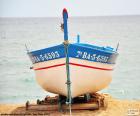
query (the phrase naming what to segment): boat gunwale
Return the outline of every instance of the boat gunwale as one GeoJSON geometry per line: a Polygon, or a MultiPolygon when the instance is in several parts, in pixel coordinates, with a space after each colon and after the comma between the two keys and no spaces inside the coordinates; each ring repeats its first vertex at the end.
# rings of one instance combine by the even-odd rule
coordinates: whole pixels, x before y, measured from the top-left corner
{"type": "MultiPolygon", "coordinates": [[[[117,51],[109,50],[108,51],[105,47],[105,50],[96,48],[97,47],[102,48],[105,46],[99,47],[101,46],[95,46],[91,47],[83,45],[82,44],[85,44],[87,43],[84,43],[80,44],[82,43],[71,43],[68,45],[75,45],[80,47],[87,48],[91,50],[97,50],[105,53],[114,54],[118,55],[119,53],[117,51]]],[[[29,51],[28,54],[36,54],[36,52],[40,52],[44,50],[51,49],[55,48],[56,47],[62,46],[64,44],[59,44],[54,46],[53,46],[41,49],[37,50],[29,51]]],[[[87,44],[87,45],[93,46],[91,44],[87,44]]]]}
{"type": "MultiPolygon", "coordinates": [[[[27,53],[29,56],[33,64],[35,64],[41,62],[52,60],[64,58],[65,56],[66,55],[62,52],[65,52],[62,50],[64,50],[64,46],[63,44],[59,44],[59,45],[54,46],[38,50],[29,52],[27,53]],[[40,55],[41,54],[49,53],[50,55],[51,51],[53,53],[58,51],[56,50],[60,50],[60,53],[62,53],[61,56],[61,57],[52,58],[48,60],[41,60],[40,57],[38,61],[34,61],[34,58],[32,59],[32,55],[33,57],[35,56],[35,57],[40,55]]],[[[97,59],[96,59],[92,61],[90,58],[89,60],[82,58],[78,57],[80,58],[76,57],[79,59],[85,60],[94,62],[98,62],[106,64],[115,64],[115,60],[113,61],[111,60],[115,58],[116,59],[118,55],[117,51],[113,52],[115,51],[104,50],[100,49],[96,49],[96,46],[90,47],[91,44],[86,44],[90,46],[81,45],[83,44],[73,43],[72,45],[70,42],[69,47],[68,49],[73,51],[73,50],[77,49],[76,51],[82,52],[82,54],[86,54],[84,53],[88,54],[89,53],[87,52],[91,52],[89,54],[91,53],[99,53],[97,52],[101,53],[98,55],[102,54],[106,54],[105,57],[106,55],[111,58],[110,60],[106,61],[97,61],[97,59]]],[[[69,57],[72,58],[76,58],[75,53],[74,54],[70,51],[69,57]]],[[[37,58],[38,60],[38,57],[37,58]]]]}

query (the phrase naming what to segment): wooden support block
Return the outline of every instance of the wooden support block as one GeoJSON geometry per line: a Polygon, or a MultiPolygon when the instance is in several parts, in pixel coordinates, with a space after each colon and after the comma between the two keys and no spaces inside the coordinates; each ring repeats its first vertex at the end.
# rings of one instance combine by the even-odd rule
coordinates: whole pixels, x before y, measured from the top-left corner
{"type": "Polygon", "coordinates": [[[41,111],[45,111],[58,110],[58,105],[29,105],[28,108],[28,110],[32,110],[41,111]]]}
{"type": "MultiPolygon", "coordinates": [[[[71,103],[71,109],[74,110],[91,110],[100,109],[101,107],[106,108],[107,108],[107,102],[104,95],[96,93],[94,95],[93,93],[91,97],[87,102],[85,101],[83,96],[80,96],[74,99],[76,101],[74,101],[72,105],[71,103]]],[[[58,97],[46,97],[48,98],[44,98],[46,99],[39,102],[42,102],[38,104],[30,104],[28,100],[26,103],[26,110],[31,110],[42,111],[46,111],[59,110],[61,108],[63,110],[67,110],[69,109],[69,105],[63,104],[62,102],[62,106],[59,106],[58,103],[58,97]]]]}
{"type": "MultiPolygon", "coordinates": [[[[96,103],[84,103],[80,104],[81,103],[77,104],[72,104],[71,109],[74,110],[94,110],[99,108],[98,104],[96,103]]],[[[69,106],[68,105],[64,105],[63,104],[62,109],[69,109],[69,106]]]]}
{"type": "MultiPolygon", "coordinates": [[[[99,108],[99,105],[96,103],[84,103],[80,104],[81,103],[77,104],[72,104],[71,107],[72,110],[94,110],[99,108]]],[[[44,105],[46,104],[42,105],[37,105],[33,104],[35,105],[29,105],[27,110],[31,110],[44,111],[58,110],[59,106],[58,108],[58,105],[44,105]]],[[[63,104],[62,107],[63,110],[68,110],[69,108],[69,106],[65,104],[63,104]]]]}

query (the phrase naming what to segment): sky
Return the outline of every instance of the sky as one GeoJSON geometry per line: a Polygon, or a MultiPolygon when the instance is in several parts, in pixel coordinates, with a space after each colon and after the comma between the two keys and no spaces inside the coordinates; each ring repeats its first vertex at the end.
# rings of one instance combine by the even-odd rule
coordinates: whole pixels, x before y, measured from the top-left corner
{"type": "Polygon", "coordinates": [[[102,16],[121,15],[140,15],[140,0],[0,0],[0,17],[60,17],[63,8],[67,8],[68,11],[71,16],[102,16]]]}

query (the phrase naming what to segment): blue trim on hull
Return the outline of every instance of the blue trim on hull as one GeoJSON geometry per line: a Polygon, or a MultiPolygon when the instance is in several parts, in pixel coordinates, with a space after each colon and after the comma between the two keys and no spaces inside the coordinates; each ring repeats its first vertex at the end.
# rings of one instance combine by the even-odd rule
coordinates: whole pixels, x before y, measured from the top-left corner
{"type": "MultiPolygon", "coordinates": [[[[69,53],[69,57],[74,58],[90,61],[104,63],[111,64],[115,64],[116,59],[118,55],[118,53],[114,51],[113,50],[113,49],[106,47],[100,47],[87,44],[76,43],[74,44],[69,44],[69,48],[68,49],[69,53]]],[[[62,44],[52,47],[39,50],[30,52],[28,53],[30,57],[33,64],[36,63],[52,60],[56,59],[65,58],[65,55],[64,46],[65,45],[62,44]]]]}

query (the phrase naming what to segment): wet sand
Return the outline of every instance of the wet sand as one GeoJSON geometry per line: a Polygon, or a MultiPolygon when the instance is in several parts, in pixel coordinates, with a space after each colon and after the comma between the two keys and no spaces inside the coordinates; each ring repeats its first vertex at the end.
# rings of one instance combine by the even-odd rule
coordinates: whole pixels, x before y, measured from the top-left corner
{"type": "MultiPolygon", "coordinates": [[[[108,107],[106,109],[102,108],[99,110],[72,110],[72,115],[75,116],[140,116],[140,100],[120,100],[113,98],[109,95],[106,97],[108,102],[108,107]]],[[[28,110],[26,112],[25,105],[26,104],[0,104],[0,114],[5,116],[8,115],[17,115],[21,116],[24,115],[29,116],[27,115],[46,116],[68,116],[69,114],[69,112],[67,111],[60,112],[56,111],[44,111],[28,110]]]]}

